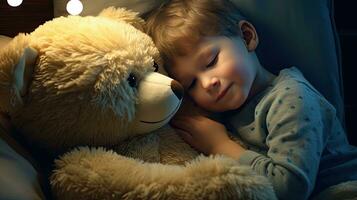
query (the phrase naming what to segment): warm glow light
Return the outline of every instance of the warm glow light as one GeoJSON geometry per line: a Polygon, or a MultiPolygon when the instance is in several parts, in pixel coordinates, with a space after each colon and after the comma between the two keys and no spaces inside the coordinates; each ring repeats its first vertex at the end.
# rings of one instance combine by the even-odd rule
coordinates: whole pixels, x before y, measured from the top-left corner
{"type": "Polygon", "coordinates": [[[10,6],[15,7],[19,6],[22,2],[22,0],[7,0],[7,2],[10,6]]]}
{"type": "Polygon", "coordinates": [[[81,13],[83,9],[83,5],[80,0],[70,0],[67,4],[66,8],[68,13],[72,15],[77,15],[81,13]]]}

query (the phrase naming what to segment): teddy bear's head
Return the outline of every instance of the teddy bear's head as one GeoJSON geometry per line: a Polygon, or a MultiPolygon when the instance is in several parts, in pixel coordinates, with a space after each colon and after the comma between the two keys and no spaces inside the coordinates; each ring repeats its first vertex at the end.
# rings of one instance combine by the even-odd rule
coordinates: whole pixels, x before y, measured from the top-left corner
{"type": "Polygon", "coordinates": [[[45,148],[60,150],[78,145],[109,145],[117,143],[131,136],[151,131],[164,125],[177,110],[181,102],[183,90],[179,83],[166,76],[154,72],[161,64],[158,51],[150,37],[142,32],[144,21],[136,16],[136,13],[122,9],[108,8],[97,16],[72,16],[56,18],[42,25],[30,34],[19,34],[4,48],[0,52],[0,110],[8,113],[15,126],[19,128],[26,139],[45,148]]]}

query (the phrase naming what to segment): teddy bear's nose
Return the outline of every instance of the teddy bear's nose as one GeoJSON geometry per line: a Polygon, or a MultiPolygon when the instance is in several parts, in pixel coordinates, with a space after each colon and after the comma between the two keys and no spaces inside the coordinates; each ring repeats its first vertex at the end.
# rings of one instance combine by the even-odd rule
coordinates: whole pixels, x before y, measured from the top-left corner
{"type": "Polygon", "coordinates": [[[172,80],[171,83],[171,88],[172,90],[179,100],[181,100],[183,96],[184,92],[184,90],[180,83],[175,80],[172,80]]]}

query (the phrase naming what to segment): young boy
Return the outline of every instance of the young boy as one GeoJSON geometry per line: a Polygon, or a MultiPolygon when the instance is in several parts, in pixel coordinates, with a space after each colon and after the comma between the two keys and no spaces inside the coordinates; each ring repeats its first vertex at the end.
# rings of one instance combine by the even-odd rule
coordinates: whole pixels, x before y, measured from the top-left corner
{"type": "Polygon", "coordinates": [[[259,40],[254,26],[243,18],[233,3],[222,0],[172,0],[163,5],[148,17],[147,22],[148,26],[147,33],[151,35],[163,58],[167,72],[182,84],[190,98],[199,106],[206,110],[226,115],[233,132],[237,133],[247,145],[247,149],[229,139],[227,128],[224,125],[203,116],[187,116],[175,118],[171,123],[184,140],[199,151],[208,155],[213,154],[222,154],[238,160],[241,164],[249,165],[258,173],[266,176],[271,181],[279,199],[305,199],[339,183],[350,181],[350,185],[357,188],[357,149],[349,145],[343,130],[333,107],[303,76],[297,68],[293,67],[282,70],[277,76],[266,70],[260,63],[255,53],[259,40]]]}

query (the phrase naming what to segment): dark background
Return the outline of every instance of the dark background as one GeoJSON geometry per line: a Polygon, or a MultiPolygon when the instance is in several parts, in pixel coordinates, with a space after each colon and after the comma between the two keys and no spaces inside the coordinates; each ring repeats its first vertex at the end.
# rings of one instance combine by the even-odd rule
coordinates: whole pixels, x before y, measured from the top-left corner
{"type": "Polygon", "coordinates": [[[342,55],[342,62],[344,86],[345,112],[346,130],[348,134],[349,140],[353,145],[357,146],[357,86],[356,82],[357,78],[356,70],[357,66],[357,55],[356,51],[357,45],[357,13],[355,10],[354,1],[348,1],[334,0],[335,10],[335,21],[339,36],[342,55]]]}
{"type": "Polygon", "coordinates": [[[24,32],[28,33],[33,31],[36,27],[48,20],[53,18],[53,5],[52,0],[23,0],[23,3],[19,6],[14,8],[8,5],[6,0],[0,0],[0,35],[6,35],[12,37],[16,36],[20,32],[24,32]]]}
{"type": "MultiPolygon", "coordinates": [[[[346,130],[348,134],[349,140],[352,144],[357,145],[357,85],[355,80],[357,80],[357,74],[354,73],[357,66],[357,56],[356,52],[353,48],[357,48],[357,13],[355,10],[354,1],[348,1],[334,0],[335,11],[334,15],[339,37],[342,56],[342,62],[344,86],[346,130]]],[[[34,28],[53,17],[53,5],[51,0],[24,0],[22,5],[20,7],[14,8],[7,5],[6,0],[0,0],[0,34],[13,37],[19,32],[30,32],[34,30],[34,28]]]]}

